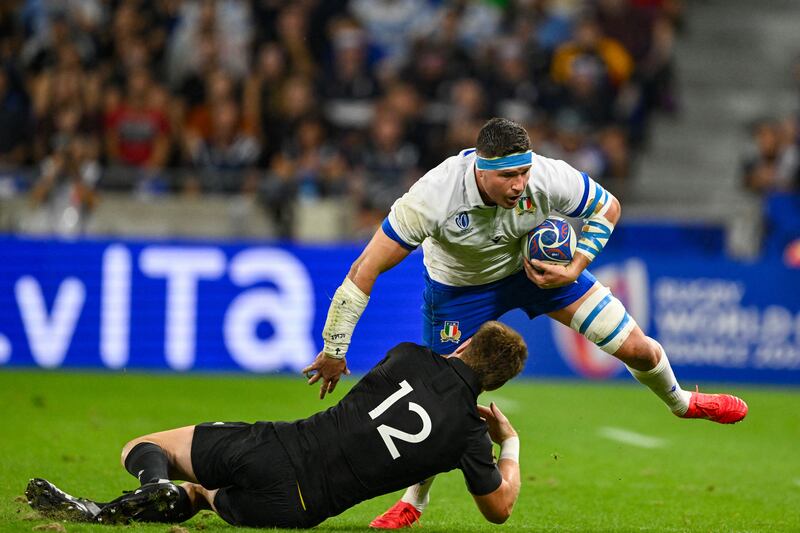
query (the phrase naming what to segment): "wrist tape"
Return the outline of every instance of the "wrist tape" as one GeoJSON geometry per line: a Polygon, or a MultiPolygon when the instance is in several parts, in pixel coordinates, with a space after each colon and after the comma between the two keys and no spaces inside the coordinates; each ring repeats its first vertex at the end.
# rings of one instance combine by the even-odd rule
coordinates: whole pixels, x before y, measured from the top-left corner
{"type": "Polygon", "coordinates": [[[499,460],[506,459],[514,460],[515,462],[519,463],[520,441],[518,436],[506,438],[500,445],[501,451],[499,460]]]}
{"type": "Polygon", "coordinates": [[[369,300],[369,296],[363,293],[349,278],[345,278],[344,282],[335,292],[331,302],[322,335],[324,343],[323,351],[327,356],[337,359],[345,358],[351,339],[353,331],[369,300]]]}

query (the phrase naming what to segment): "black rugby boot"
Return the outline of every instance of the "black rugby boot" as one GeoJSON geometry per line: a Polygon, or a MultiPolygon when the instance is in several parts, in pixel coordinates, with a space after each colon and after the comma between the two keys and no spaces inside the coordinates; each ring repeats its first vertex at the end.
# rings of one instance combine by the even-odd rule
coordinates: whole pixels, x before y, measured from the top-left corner
{"type": "Polygon", "coordinates": [[[44,516],[64,520],[87,522],[93,521],[101,509],[101,504],[87,499],[74,497],[61,490],[52,483],[42,478],[35,478],[30,480],[25,492],[29,505],[44,516]]]}

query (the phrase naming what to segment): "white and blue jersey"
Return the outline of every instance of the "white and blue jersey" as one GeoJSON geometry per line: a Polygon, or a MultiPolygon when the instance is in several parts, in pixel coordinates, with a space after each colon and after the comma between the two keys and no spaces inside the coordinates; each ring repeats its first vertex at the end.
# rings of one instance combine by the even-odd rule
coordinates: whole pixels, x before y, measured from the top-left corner
{"type": "Polygon", "coordinates": [[[553,213],[583,218],[601,210],[611,199],[611,195],[589,177],[564,162],[533,154],[529,183],[514,209],[486,205],[480,196],[474,172],[476,156],[473,148],[446,160],[426,174],[395,202],[382,226],[383,232],[408,250],[422,245],[426,270],[425,319],[424,341],[438,353],[449,353],[461,339],[470,337],[484,321],[497,318],[510,309],[522,308],[532,317],[563,308],[580,298],[594,283],[594,278],[587,271],[571,286],[544,290],[529,281],[522,270],[521,238],[553,213]]]}

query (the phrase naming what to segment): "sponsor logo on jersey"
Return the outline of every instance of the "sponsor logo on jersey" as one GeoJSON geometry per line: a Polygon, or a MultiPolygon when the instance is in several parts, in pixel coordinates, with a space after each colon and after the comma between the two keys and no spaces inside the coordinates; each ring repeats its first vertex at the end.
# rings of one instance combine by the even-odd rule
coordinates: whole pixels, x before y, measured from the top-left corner
{"type": "MultiPolygon", "coordinates": [[[[623,303],[629,313],[641,327],[647,325],[649,321],[648,313],[649,309],[648,296],[649,292],[647,270],[645,264],[639,260],[629,260],[622,264],[605,265],[592,272],[601,283],[610,288],[615,297],[623,303]]],[[[608,379],[623,371],[624,366],[620,361],[603,351],[579,333],[555,321],[552,321],[554,340],[562,358],[578,374],[591,379],[608,379]]]]}
{"type": "Polygon", "coordinates": [[[469,216],[467,212],[460,212],[455,218],[456,225],[463,230],[468,228],[470,223],[469,216]]]}
{"type": "Polygon", "coordinates": [[[441,342],[452,342],[456,343],[460,342],[460,340],[462,333],[459,329],[459,321],[445,321],[443,329],[440,332],[440,336],[441,342]]]}
{"type": "Polygon", "coordinates": [[[515,212],[519,215],[526,213],[533,213],[536,211],[536,207],[533,203],[531,198],[527,196],[522,196],[518,201],[515,207],[515,212]]]}

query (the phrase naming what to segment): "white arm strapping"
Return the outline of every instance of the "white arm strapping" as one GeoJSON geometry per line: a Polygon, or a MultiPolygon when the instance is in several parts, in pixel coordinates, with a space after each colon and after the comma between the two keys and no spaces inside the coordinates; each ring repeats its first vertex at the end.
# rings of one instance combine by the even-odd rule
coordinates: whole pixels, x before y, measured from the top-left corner
{"type": "Polygon", "coordinates": [[[359,289],[349,278],[345,278],[344,282],[335,292],[331,302],[322,334],[324,343],[323,353],[332,358],[339,359],[345,358],[351,339],[353,331],[369,300],[369,296],[359,289]]]}
{"type": "Polygon", "coordinates": [[[584,220],[584,224],[576,248],[576,252],[585,255],[591,262],[601,252],[607,243],[614,228],[614,224],[607,220],[605,216],[611,205],[614,197],[608,194],[609,198],[605,204],[600,206],[584,220]]]}
{"type": "Polygon", "coordinates": [[[519,463],[520,441],[518,436],[506,438],[500,445],[501,449],[499,460],[506,459],[511,459],[518,463],[519,463]]]}

